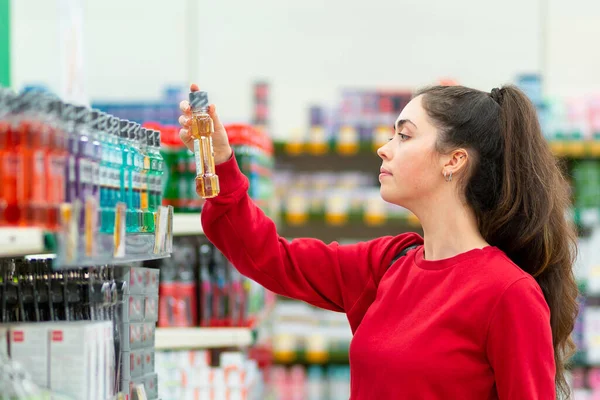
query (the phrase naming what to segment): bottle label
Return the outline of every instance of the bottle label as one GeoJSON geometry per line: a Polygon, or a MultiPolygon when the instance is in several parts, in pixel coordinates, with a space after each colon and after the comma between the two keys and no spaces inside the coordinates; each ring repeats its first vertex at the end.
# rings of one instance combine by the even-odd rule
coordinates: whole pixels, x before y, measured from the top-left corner
{"type": "Polygon", "coordinates": [[[105,187],[109,186],[108,169],[106,166],[101,165],[99,168],[99,184],[101,187],[105,187]]]}
{"type": "Polygon", "coordinates": [[[89,163],[91,164],[91,173],[92,171],[91,181],[95,186],[100,185],[100,166],[98,162],[94,162],[89,163]]]}
{"type": "Polygon", "coordinates": [[[81,158],[79,164],[79,171],[80,183],[83,184],[92,183],[93,177],[93,168],[92,163],[88,160],[81,158]]]}
{"type": "Polygon", "coordinates": [[[32,199],[38,201],[43,202],[46,194],[45,191],[45,184],[46,182],[44,178],[44,153],[40,151],[36,151],[33,156],[33,175],[32,195],[32,199]]]}
{"type": "Polygon", "coordinates": [[[44,171],[44,156],[43,152],[39,151],[36,151],[33,158],[34,168],[34,172],[35,176],[40,177],[43,175],[44,171]]]}
{"type": "Polygon", "coordinates": [[[200,176],[204,175],[204,168],[202,160],[201,152],[200,147],[200,141],[196,138],[194,141],[194,152],[196,168],[196,176],[200,176]]]}
{"type": "Polygon", "coordinates": [[[76,178],[75,164],[76,164],[75,156],[70,156],[68,161],[68,165],[69,175],[68,173],[69,178],[69,182],[75,182],[76,178]]]}

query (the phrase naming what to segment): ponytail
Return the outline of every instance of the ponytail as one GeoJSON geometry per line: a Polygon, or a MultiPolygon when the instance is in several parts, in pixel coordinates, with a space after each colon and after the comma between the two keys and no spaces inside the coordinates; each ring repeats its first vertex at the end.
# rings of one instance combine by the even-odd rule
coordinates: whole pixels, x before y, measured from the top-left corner
{"type": "Polygon", "coordinates": [[[570,337],[578,311],[578,291],[572,269],[576,246],[576,235],[574,227],[565,217],[571,200],[569,186],[541,131],[534,105],[517,87],[508,85],[487,93],[464,87],[435,87],[423,90],[423,104],[429,116],[434,120],[441,130],[438,148],[441,152],[464,146],[475,154],[463,183],[466,200],[475,212],[480,231],[487,242],[505,252],[512,261],[534,277],[540,286],[550,309],[556,373],[557,396],[568,398],[570,391],[565,378],[565,365],[576,348],[570,337]]]}

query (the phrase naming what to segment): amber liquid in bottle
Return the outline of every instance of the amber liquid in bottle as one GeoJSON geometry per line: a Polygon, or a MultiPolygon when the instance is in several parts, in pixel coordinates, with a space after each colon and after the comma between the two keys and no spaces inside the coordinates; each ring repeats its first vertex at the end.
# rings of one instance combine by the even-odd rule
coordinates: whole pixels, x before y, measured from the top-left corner
{"type": "Polygon", "coordinates": [[[215,173],[215,168],[214,153],[212,141],[212,136],[214,132],[214,125],[211,118],[204,109],[192,112],[192,117],[190,129],[191,134],[194,139],[194,151],[196,166],[196,191],[204,199],[216,197],[220,190],[218,177],[215,173]]]}

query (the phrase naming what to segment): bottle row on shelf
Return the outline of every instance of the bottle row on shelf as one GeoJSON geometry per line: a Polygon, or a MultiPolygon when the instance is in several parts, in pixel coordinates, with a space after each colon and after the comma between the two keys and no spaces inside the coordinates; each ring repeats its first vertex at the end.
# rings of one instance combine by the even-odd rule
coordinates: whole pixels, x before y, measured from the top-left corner
{"type": "MultiPolygon", "coordinates": [[[[413,90],[387,90],[346,88],[341,91],[338,103],[331,107],[320,105],[311,105],[308,110],[308,131],[294,131],[287,141],[279,144],[278,148],[292,155],[306,152],[317,155],[332,152],[349,155],[362,151],[372,152],[385,143],[393,133],[392,127],[397,117],[413,95],[413,90]]],[[[582,157],[600,157],[600,99],[598,95],[560,100],[542,98],[539,79],[533,85],[530,78],[517,77],[517,83],[533,101],[537,108],[542,130],[557,155],[577,158],[582,157]]]]}
{"type": "Polygon", "coordinates": [[[273,306],[274,295],[256,283],[242,276],[213,245],[203,237],[183,237],[175,239],[172,257],[158,261],[161,272],[158,327],[253,327],[266,310],[273,306]]]}
{"type": "Polygon", "coordinates": [[[275,362],[283,364],[292,364],[296,363],[303,364],[343,364],[348,362],[348,350],[352,335],[350,328],[344,314],[333,313],[323,310],[295,301],[278,301],[273,312],[273,357],[275,362]]]}
{"type": "MultiPolygon", "coordinates": [[[[0,356],[7,357],[29,373],[31,382],[38,387],[78,399],[108,399],[122,392],[131,396],[142,386],[148,398],[157,399],[157,376],[154,370],[154,347],[156,323],[158,316],[158,294],[159,270],[130,266],[107,266],[95,268],[84,268],[67,271],[53,271],[49,259],[21,260],[4,259],[0,265],[0,356]]],[[[23,378],[10,384],[14,387],[23,384],[23,378]]]]}
{"type": "Polygon", "coordinates": [[[188,351],[165,351],[156,353],[156,362],[159,380],[159,395],[162,400],[213,399],[246,400],[253,400],[264,399],[263,395],[264,391],[263,373],[256,362],[248,358],[242,351],[226,351],[220,353],[217,359],[213,362],[210,351],[204,350],[188,351]]]}
{"type": "Polygon", "coordinates": [[[139,124],[112,116],[98,110],[66,103],[46,93],[30,92],[16,94],[8,89],[0,89],[0,207],[0,225],[9,233],[18,232],[12,228],[35,227],[47,232],[58,233],[59,264],[72,266],[108,263],[113,258],[125,258],[125,253],[132,257],[126,261],[161,257],[167,254],[170,241],[172,210],[162,206],[162,186],[163,162],[160,150],[160,131],[142,128],[139,124]],[[131,239],[126,235],[144,233],[148,237],[131,239]]]}
{"type": "MultiPolygon", "coordinates": [[[[51,230],[59,229],[60,205],[78,200],[86,208],[92,198],[100,209],[99,228],[101,232],[114,232],[114,215],[117,204],[123,202],[127,205],[126,232],[154,232],[154,212],[162,203],[162,157],[160,153],[160,132],[143,128],[133,121],[121,120],[100,111],[63,102],[44,93],[28,92],[17,95],[5,89],[0,92],[0,109],[3,113],[0,117],[0,156],[2,168],[2,206],[0,224],[12,226],[41,226],[51,230]]],[[[83,206],[80,221],[82,229],[85,222],[83,206]]]]}
{"type": "MultiPolygon", "coordinates": [[[[413,226],[418,226],[418,219],[406,209],[386,202],[381,198],[379,188],[375,183],[376,172],[370,173],[358,171],[349,171],[337,173],[329,171],[302,173],[281,169],[274,173],[274,181],[276,190],[277,208],[287,224],[299,225],[318,220],[337,226],[358,219],[369,225],[380,225],[389,220],[406,222],[413,226]]],[[[571,165],[570,174],[574,206],[571,218],[579,225],[592,226],[600,222],[600,160],[581,160],[571,165]]]]}
{"type": "Polygon", "coordinates": [[[289,367],[279,366],[274,366],[270,371],[269,376],[268,389],[276,400],[344,400],[350,397],[349,389],[350,385],[350,370],[348,366],[331,365],[326,367],[316,365],[312,365],[307,367],[302,365],[294,365],[289,367]]]}
{"type": "Polygon", "coordinates": [[[369,225],[379,225],[384,223],[388,220],[400,220],[418,227],[418,221],[415,216],[406,209],[385,202],[381,197],[379,187],[375,186],[374,174],[356,171],[338,173],[327,171],[315,173],[295,173],[291,171],[282,170],[275,172],[274,179],[276,190],[277,208],[283,215],[285,223],[293,225],[300,225],[317,219],[333,225],[342,225],[350,221],[359,220],[369,225]]]}

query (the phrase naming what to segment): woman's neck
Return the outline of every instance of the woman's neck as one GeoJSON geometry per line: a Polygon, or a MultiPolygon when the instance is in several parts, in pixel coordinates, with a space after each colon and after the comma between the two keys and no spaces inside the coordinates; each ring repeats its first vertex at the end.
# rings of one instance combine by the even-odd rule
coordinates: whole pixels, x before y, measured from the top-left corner
{"type": "Polygon", "coordinates": [[[471,209],[467,207],[459,201],[453,199],[449,200],[436,202],[435,207],[431,207],[423,208],[419,213],[415,213],[419,219],[424,231],[424,253],[425,259],[433,261],[453,257],[464,252],[478,248],[483,248],[489,245],[482,236],[478,228],[476,217],[471,209]]]}

